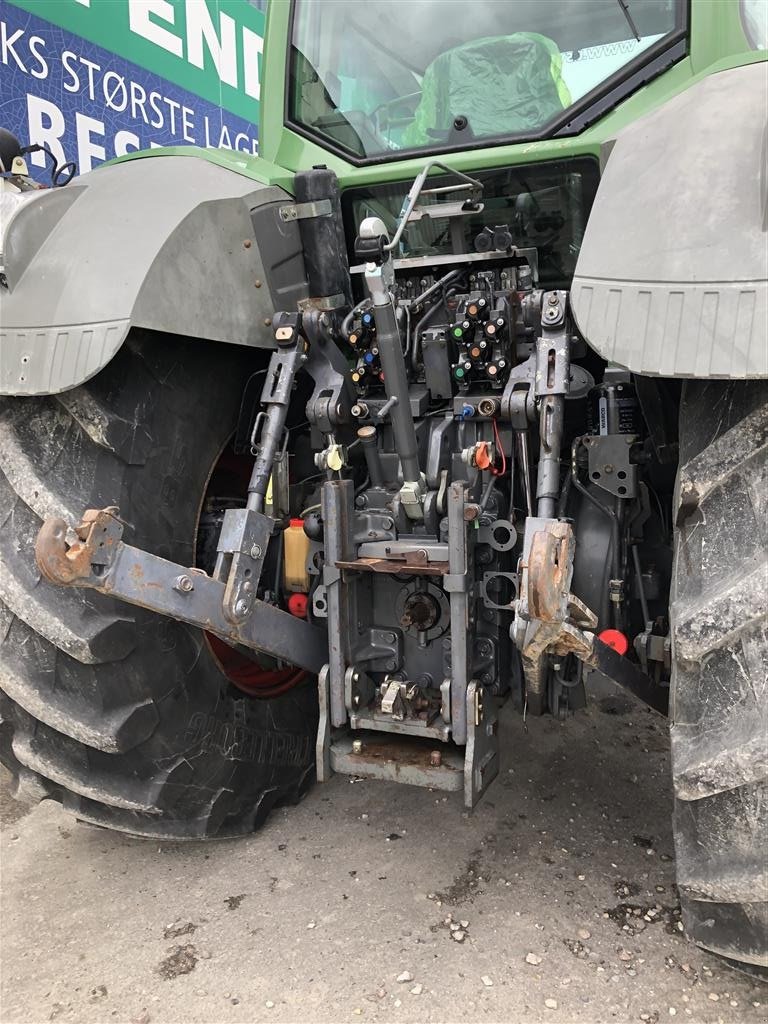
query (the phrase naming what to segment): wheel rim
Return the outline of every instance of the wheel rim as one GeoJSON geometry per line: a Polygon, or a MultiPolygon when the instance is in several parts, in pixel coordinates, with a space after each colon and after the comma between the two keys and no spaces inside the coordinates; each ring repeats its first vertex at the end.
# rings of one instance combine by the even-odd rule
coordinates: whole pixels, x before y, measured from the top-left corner
{"type": "MultiPolygon", "coordinates": [[[[304,681],[307,676],[306,671],[294,667],[267,667],[257,651],[250,654],[207,631],[203,631],[205,642],[211,655],[222,673],[233,686],[251,698],[266,699],[282,695],[304,681]]],[[[206,553],[201,531],[212,508],[241,507],[245,505],[253,458],[247,455],[236,455],[232,449],[232,438],[228,439],[209,472],[207,486],[198,511],[195,542],[196,563],[211,571],[210,552],[206,553]]]]}

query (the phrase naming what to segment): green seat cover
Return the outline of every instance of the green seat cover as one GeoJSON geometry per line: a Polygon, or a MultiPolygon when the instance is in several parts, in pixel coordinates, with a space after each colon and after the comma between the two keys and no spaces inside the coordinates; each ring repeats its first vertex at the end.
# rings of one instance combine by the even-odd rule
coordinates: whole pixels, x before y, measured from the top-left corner
{"type": "Polygon", "coordinates": [[[402,144],[406,147],[433,145],[442,132],[449,131],[455,117],[465,115],[475,137],[484,137],[533,131],[542,126],[571,103],[569,91],[562,78],[562,58],[556,45],[550,38],[534,33],[517,33],[512,35],[477,39],[441,54],[426,68],[422,84],[422,97],[416,110],[414,120],[405,131],[402,144]]]}

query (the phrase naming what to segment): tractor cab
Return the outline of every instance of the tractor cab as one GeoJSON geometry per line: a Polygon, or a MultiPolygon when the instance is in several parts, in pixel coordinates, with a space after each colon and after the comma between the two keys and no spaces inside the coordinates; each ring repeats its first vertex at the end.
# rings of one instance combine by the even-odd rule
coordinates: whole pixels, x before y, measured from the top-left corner
{"type": "Polygon", "coordinates": [[[287,120],[293,129],[354,160],[391,159],[407,153],[571,134],[585,122],[582,116],[610,92],[621,87],[638,67],[648,68],[684,34],[684,3],[661,0],[631,6],[621,0],[580,0],[564,5],[544,4],[529,0],[518,3],[474,3],[463,12],[449,0],[365,4],[352,6],[342,0],[319,3],[301,0],[294,7],[291,34],[287,120]]]}

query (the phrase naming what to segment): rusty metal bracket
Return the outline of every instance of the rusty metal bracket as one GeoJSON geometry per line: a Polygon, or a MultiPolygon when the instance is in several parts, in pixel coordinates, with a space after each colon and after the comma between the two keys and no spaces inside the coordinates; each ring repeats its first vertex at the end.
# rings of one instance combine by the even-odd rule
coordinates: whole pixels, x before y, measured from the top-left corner
{"type": "Polygon", "coordinates": [[[67,523],[61,519],[47,519],[39,531],[35,546],[36,560],[42,574],[50,583],[90,588],[107,595],[190,624],[255,650],[259,650],[316,673],[328,659],[327,633],[313,625],[261,600],[254,599],[249,615],[235,624],[224,613],[225,582],[210,577],[200,570],[183,566],[122,542],[123,527],[115,507],[101,510],[88,510],[74,530],[75,540],[69,543],[67,523]]]}
{"type": "Polygon", "coordinates": [[[337,568],[353,571],[381,573],[404,576],[423,575],[441,576],[447,573],[448,567],[448,562],[431,562],[407,557],[393,556],[389,558],[360,558],[352,560],[338,561],[335,564],[337,568]]]}
{"type": "Polygon", "coordinates": [[[526,686],[526,697],[529,709],[536,715],[542,712],[545,698],[548,656],[573,654],[587,666],[599,671],[633,693],[655,710],[666,715],[668,700],[668,689],[656,685],[638,666],[603,643],[595,634],[598,616],[571,592],[575,538],[571,524],[552,519],[530,518],[526,523],[523,551],[520,567],[520,593],[515,605],[516,616],[512,631],[513,638],[521,653],[526,686]]]}
{"type": "Polygon", "coordinates": [[[110,564],[115,547],[120,541],[123,530],[116,507],[110,506],[101,510],[91,509],[86,510],[81,521],[74,529],[77,540],[70,544],[67,543],[68,525],[62,518],[52,518],[45,520],[36,538],[35,555],[38,567],[45,578],[51,583],[65,585],[103,574],[104,567],[110,564]]]}
{"type": "Polygon", "coordinates": [[[526,521],[523,542],[523,551],[519,567],[519,592],[515,607],[516,619],[513,638],[519,648],[523,649],[525,632],[530,621],[537,620],[548,623],[566,622],[572,614],[577,616],[581,624],[596,626],[598,619],[570,591],[573,573],[573,559],[575,551],[575,534],[570,524],[549,518],[529,517],[526,521]]]}
{"type": "Polygon", "coordinates": [[[526,566],[525,582],[528,593],[528,608],[531,617],[549,622],[566,618],[569,592],[572,574],[572,564],[575,540],[572,528],[567,524],[557,522],[549,529],[536,531],[532,536],[526,566]]]}

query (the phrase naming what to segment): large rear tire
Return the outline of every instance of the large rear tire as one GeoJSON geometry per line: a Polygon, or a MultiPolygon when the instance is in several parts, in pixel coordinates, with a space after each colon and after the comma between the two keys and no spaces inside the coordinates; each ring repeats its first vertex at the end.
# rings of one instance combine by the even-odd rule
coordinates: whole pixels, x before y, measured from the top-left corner
{"type": "Polygon", "coordinates": [[[675,571],[672,607],[673,655],[671,729],[675,806],[674,824],[678,880],[686,932],[697,944],[755,971],[768,969],[768,567],[768,476],[765,463],[768,440],[768,397],[764,383],[692,382],[685,385],[681,409],[681,457],[678,481],[675,571]]]}
{"type": "Polygon", "coordinates": [[[118,505],[126,524],[126,541],[186,565],[193,564],[197,521],[210,470],[233,431],[245,380],[263,354],[240,348],[135,332],[110,364],[89,383],[56,397],[0,399],[0,759],[15,775],[23,794],[59,800],[82,820],[148,837],[178,839],[231,836],[253,831],[277,801],[296,800],[312,778],[317,714],[313,680],[271,699],[255,699],[238,692],[226,678],[202,631],[89,591],[52,586],[41,578],[34,561],[33,544],[43,516],[58,515],[75,522],[85,508],[118,505]]]}

